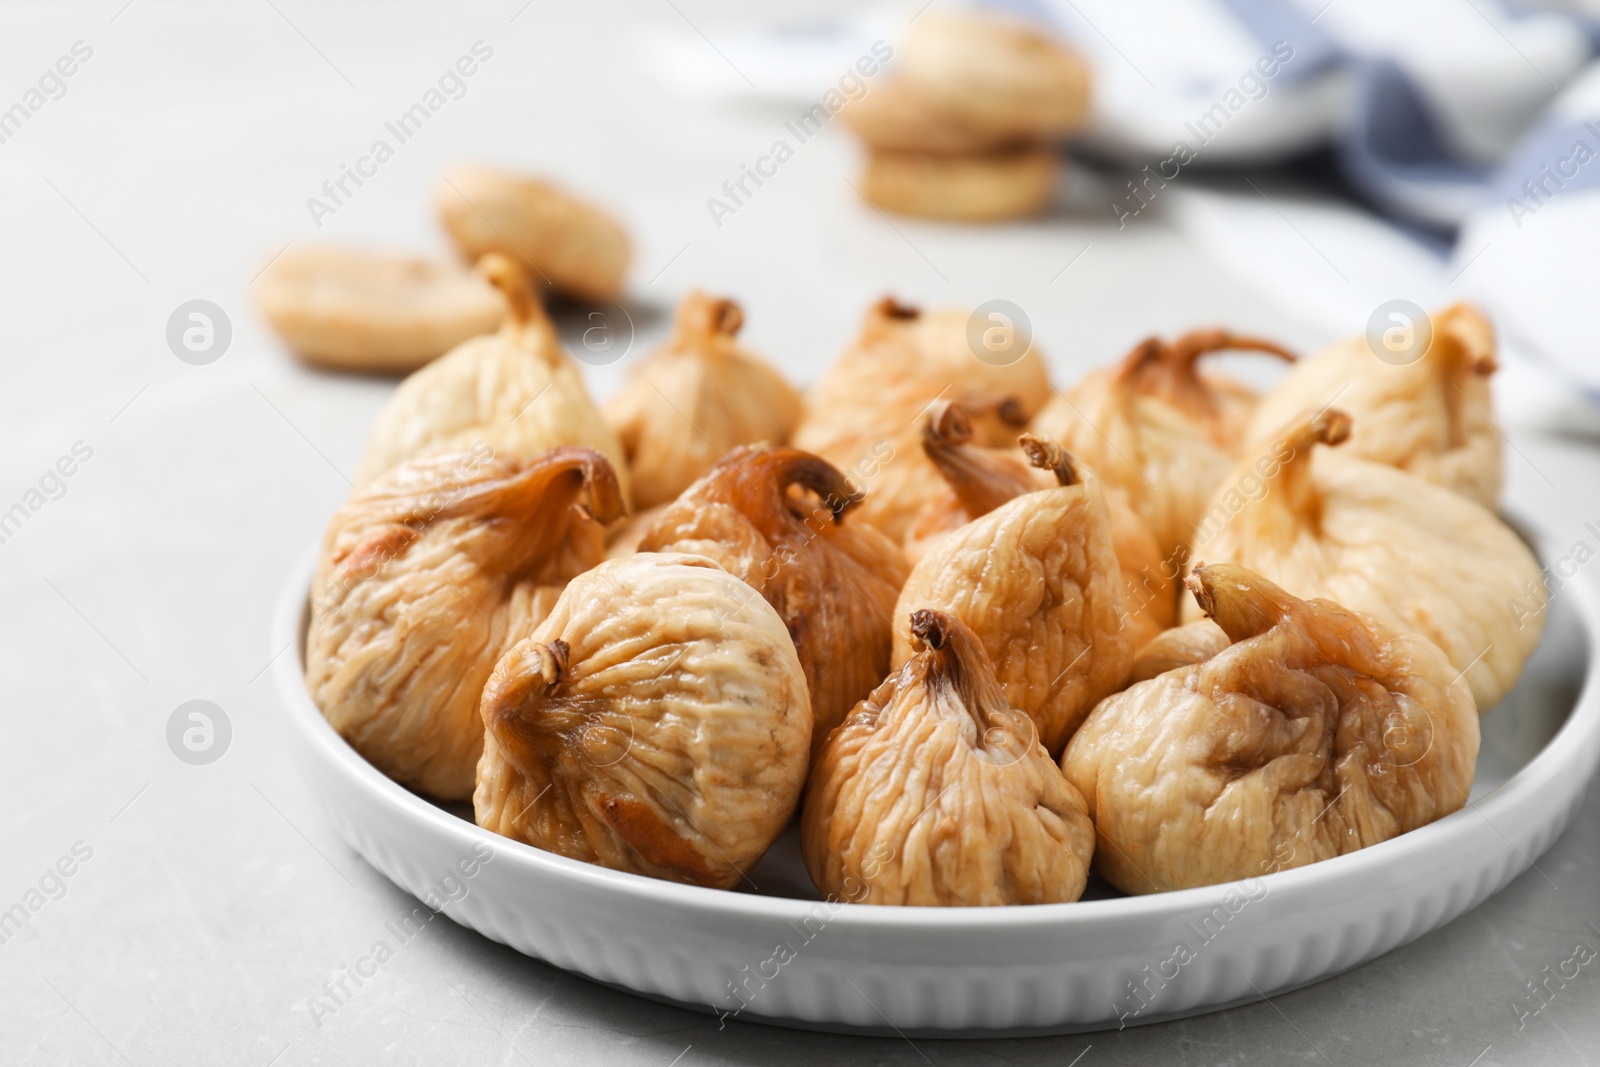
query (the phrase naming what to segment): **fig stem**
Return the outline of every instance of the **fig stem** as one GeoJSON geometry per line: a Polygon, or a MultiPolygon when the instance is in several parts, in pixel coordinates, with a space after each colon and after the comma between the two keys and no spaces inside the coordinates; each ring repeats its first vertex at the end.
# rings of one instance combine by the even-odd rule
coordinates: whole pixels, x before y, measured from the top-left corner
{"type": "Polygon", "coordinates": [[[1208,565],[1201,563],[1185,578],[1185,584],[1204,613],[1221,627],[1233,643],[1257,636],[1271,629],[1287,614],[1294,599],[1282,589],[1246,568],[1231,564],[1208,565]]]}
{"type": "Polygon", "coordinates": [[[476,265],[478,273],[501,293],[509,307],[508,323],[519,328],[547,322],[543,308],[535,295],[527,272],[512,258],[500,252],[488,252],[479,258],[476,265]]]}
{"type": "Polygon", "coordinates": [[[685,297],[679,307],[675,325],[678,343],[698,350],[717,338],[731,339],[739,333],[744,321],[742,309],[733,299],[712,297],[696,289],[685,297]]]}
{"type": "Polygon", "coordinates": [[[1019,439],[1019,444],[1025,453],[1031,465],[1036,468],[1053,472],[1060,487],[1069,487],[1080,483],[1082,479],[1076,458],[1053,440],[1031,434],[1024,434],[1019,439]]]}
{"type": "Polygon", "coordinates": [[[560,684],[570,673],[570,646],[563,640],[558,638],[541,647],[540,672],[548,687],[552,688],[560,684]]]}

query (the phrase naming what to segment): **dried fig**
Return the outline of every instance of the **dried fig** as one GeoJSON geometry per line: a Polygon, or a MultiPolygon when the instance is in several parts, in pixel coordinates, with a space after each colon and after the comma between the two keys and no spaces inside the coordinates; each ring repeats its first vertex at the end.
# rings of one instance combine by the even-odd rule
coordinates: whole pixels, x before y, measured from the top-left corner
{"type": "Polygon", "coordinates": [[[1457,304],[1431,317],[1431,340],[1421,356],[1399,364],[1376,357],[1364,336],[1339,343],[1298,364],[1263,400],[1250,425],[1250,439],[1263,439],[1304,411],[1333,401],[1353,419],[1351,437],[1343,447],[1348,454],[1395,466],[1495,508],[1502,481],[1502,447],[1500,433],[1493,420],[1489,378],[1496,368],[1494,331],[1488,319],[1470,304],[1457,304]]]}
{"type": "Polygon", "coordinates": [[[954,155],[882,150],[869,151],[859,190],[868,202],[887,211],[910,216],[964,222],[989,222],[1028,217],[1041,213],[1050,205],[1062,168],[1062,160],[1053,150],[1026,145],[981,155],[954,155]]]}
{"type": "Polygon", "coordinates": [[[1206,660],[1142,681],[1101,703],[1074,736],[1063,757],[1063,770],[1087,801],[1097,830],[1095,870],[1127,893],[1143,894],[1250,878],[1354,851],[1417,828],[1462,807],[1470,793],[1479,741],[1477,714],[1467,685],[1434,645],[1416,633],[1390,628],[1328,600],[1302,601],[1243,567],[1220,564],[1197,568],[1188,581],[1199,602],[1226,634],[1227,646],[1206,660]]]}
{"type": "Polygon", "coordinates": [[[464,257],[471,262],[493,251],[520,261],[541,280],[579,299],[612,300],[621,294],[632,251],[624,228],[608,213],[543,181],[489,167],[460,165],[441,173],[435,199],[441,221],[464,257]]]}
{"type": "Polygon", "coordinates": [[[1542,634],[1544,613],[1520,606],[1527,589],[1542,589],[1542,571],[1528,548],[1499,518],[1472,500],[1394,467],[1367,461],[1321,445],[1336,445],[1348,438],[1353,420],[1340,410],[1332,409],[1304,418],[1279,433],[1270,455],[1280,461],[1258,495],[1236,489],[1260,469],[1247,461],[1218,494],[1196,531],[1195,554],[1211,561],[1239,563],[1271,579],[1298,596],[1327,598],[1393,629],[1414,629],[1433,641],[1465,676],[1480,711],[1490,710],[1515,683],[1542,634]]]}
{"type": "Polygon", "coordinates": [[[878,150],[956,155],[980,154],[1015,145],[1020,139],[1008,131],[997,132],[970,124],[932,100],[927,93],[908,80],[891,78],[862,95],[847,100],[840,112],[841,119],[869,149],[878,150]]]}
{"type": "Polygon", "coordinates": [[[572,581],[542,625],[502,656],[482,692],[483,753],[473,800],[477,824],[495,832],[578,860],[675,881],[724,888],[737,884],[789,822],[805,780],[812,724],[804,675],[781,618],[752,589],[702,557],[642,553],[606,562],[572,581]]]}
{"type": "Polygon", "coordinates": [[[478,268],[505,296],[510,312],[498,333],[474,338],[405,379],[377,419],[357,472],[356,485],[364,485],[404,460],[430,454],[467,450],[483,442],[502,458],[533,457],[559,445],[586,445],[605,453],[627,498],[629,481],[622,447],[591,401],[574,361],[567,355],[520,267],[507,257],[491,253],[478,268]]]}
{"type": "Polygon", "coordinates": [[[1034,421],[1035,432],[1056,439],[1086,461],[1110,484],[1121,488],[1157,540],[1166,559],[1182,560],[1183,550],[1210,495],[1232,467],[1255,396],[1246,386],[1223,376],[1199,373],[1196,360],[1206,353],[1230,350],[1261,351],[1292,360],[1293,356],[1272,342],[1216,330],[1191,331],[1170,344],[1154,337],[1139,343],[1119,364],[1093,372],[1066,393],[1055,396],[1034,421]]]}
{"type": "Polygon", "coordinates": [[[1134,658],[1129,674],[1129,684],[1148,680],[1180,667],[1205,661],[1224,649],[1230,642],[1225,632],[1210,619],[1203,619],[1166,630],[1140,647],[1134,658]]]}
{"type": "Polygon", "coordinates": [[[785,445],[801,417],[801,396],[768,364],[740,347],[735,340],[744,319],[737,303],[692,292],[679,306],[673,340],[638,364],[626,385],[603,408],[607,420],[618,435],[635,479],[634,503],[641,509],[671,501],[732,448],[758,442],[785,445]]]}
{"type": "MultiPolygon", "coordinates": [[[[794,438],[795,446],[819,454],[841,470],[867,496],[857,515],[899,542],[927,500],[942,495],[939,481],[920,447],[921,421],[929,405],[940,398],[958,401],[971,416],[978,444],[998,446],[1011,445],[1052,389],[1042,355],[1030,345],[1019,355],[1008,352],[980,359],[968,339],[969,313],[949,309],[925,313],[886,298],[868,312],[860,336],[826,372],[807,398],[807,414],[794,438]]],[[[1006,335],[1011,346],[1024,343],[1012,332],[1006,335]]]]}
{"type": "Polygon", "coordinates": [[[297,246],[286,249],[266,267],[253,286],[260,311],[298,357],[310,364],[343,370],[394,373],[410,372],[467,340],[496,329],[505,317],[505,301],[478,276],[454,264],[351,248],[297,246]]]}
{"type": "Polygon", "coordinates": [[[810,687],[816,747],[851,708],[881,681],[890,667],[890,613],[907,570],[898,547],[873,528],[855,521],[857,498],[842,475],[821,458],[792,448],[745,446],[734,450],[660,513],[638,545],[644,552],[688,552],[708,557],[753,587],[775,608],[789,630],[810,687]]]}
{"type": "Polygon", "coordinates": [[[958,618],[937,611],[921,610],[909,619],[915,654],[865,700],[831,736],[812,770],[800,826],[805,863],[817,888],[830,898],[870,904],[967,906],[1071,902],[1084,891],[1095,836],[1083,797],[1068,783],[1039,742],[1029,716],[1009,706],[980,640],[958,618]]]}
{"type": "Polygon", "coordinates": [[[308,689],[330,724],[373,765],[402,784],[445,800],[470,797],[484,733],[476,709],[485,681],[502,651],[532,631],[550,609],[567,580],[601,561],[605,547],[601,525],[621,515],[622,502],[614,473],[604,457],[590,448],[564,446],[532,459],[502,459],[479,452],[433,456],[403,463],[357,493],[335,514],[323,541],[313,593],[306,652],[308,689]]]}
{"type": "Polygon", "coordinates": [[[974,127],[1030,139],[1050,138],[1072,132],[1088,119],[1091,81],[1089,67],[1081,58],[1026,21],[989,12],[935,10],[913,20],[900,59],[904,77],[944,109],[974,127]]]}
{"type": "MultiPolygon", "coordinates": [[[[1055,474],[1032,467],[1021,450],[986,448],[971,443],[972,425],[959,405],[941,400],[931,408],[923,429],[923,450],[948,485],[948,494],[926,503],[906,537],[905,554],[913,565],[935,544],[952,531],[1023,494],[1056,485],[1055,474]]],[[[1123,579],[1123,593],[1136,648],[1175,623],[1177,604],[1173,583],[1178,568],[1164,566],[1159,546],[1118,489],[1102,484],[1110,517],[1113,544],[1123,579]]]]}
{"type": "MultiPolygon", "coordinates": [[[[1134,650],[1134,632],[1124,624],[1126,609],[1107,507],[1097,477],[1054,444],[1026,434],[1021,440],[1033,465],[1053,471],[1059,486],[1022,495],[951,534],[921,558],[905,582],[893,617],[903,620],[924,607],[948,613],[970,626],[983,643],[1010,704],[1034,717],[1044,746],[1055,755],[1095,703],[1124,685],[1134,650]]],[[[912,634],[901,624],[895,631],[893,666],[903,666],[913,655],[912,634]]]]}

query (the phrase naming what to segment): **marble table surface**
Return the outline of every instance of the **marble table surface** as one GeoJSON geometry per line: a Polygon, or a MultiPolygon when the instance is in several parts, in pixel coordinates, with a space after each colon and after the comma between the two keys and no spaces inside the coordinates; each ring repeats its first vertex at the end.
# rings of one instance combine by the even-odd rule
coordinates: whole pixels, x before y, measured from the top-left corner
{"type": "MultiPolygon", "coordinates": [[[[492,159],[547,173],[619,209],[637,240],[629,308],[635,336],[623,359],[586,370],[598,395],[662,335],[672,303],[692,286],[735,295],[746,306],[748,342],[806,382],[844,345],[866,305],[887,290],[917,302],[969,304],[1001,296],[1025,307],[1062,383],[1149,333],[1223,321],[1306,348],[1330,339],[1221,268],[1204,247],[1159,210],[1120,231],[1103,205],[1069,204],[1037,224],[969,230],[882,218],[854,195],[855,148],[834,128],[808,141],[734,215],[713,219],[705,202],[780,135],[782,110],[705,107],[670,94],[644,72],[636,42],[654,33],[706,32],[709,64],[719,25],[762,17],[746,7],[660,0],[582,5],[252,2],[226,5],[103,0],[79,4],[6,4],[0,16],[0,109],[42,85],[40,105],[0,145],[0,427],[0,512],[22,502],[26,517],[0,540],[0,644],[7,734],[0,748],[0,910],[30,903],[28,924],[0,945],[0,1061],[21,1064],[213,1065],[570,1063],[681,1067],[710,1063],[989,1064],[1580,1064],[1600,1058],[1600,972],[1588,966],[1525,1016],[1526,984],[1600,934],[1600,793],[1592,788],[1573,826],[1527,874],[1475,910],[1381,960],[1297,993],[1185,1021],[1075,1037],[969,1041],[850,1038],[730,1022],[637,999],[523,957],[447,921],[431,925],[331,1016],[312,1015],[310,999],[411,902],[333,834],[291,765],[269,672],[272,606],[342,498],[369,425],[395,383],[312,372],[289,359],[251,307],[251,278],[288,243],[324,239],[443,251],[429,201],[433,174],[458,158],[492,159]],[[462,89],[331,213],[307,206],[478,41],[493,51],[462,89]],[[176,708],[194,699],[221,707],[231,729],[223,758],[201,766],[175,759],[167,728],[176,708]],[[226,352],[205,366],[178,360],[166,337],[172,314],[193,299],[215,303],[232,328],[226,352]]],[[[1509,500],[1573,541],[1600,515],[1600,455],[1579,442],[1517,431],[1508,461],[1509,500]]]]}

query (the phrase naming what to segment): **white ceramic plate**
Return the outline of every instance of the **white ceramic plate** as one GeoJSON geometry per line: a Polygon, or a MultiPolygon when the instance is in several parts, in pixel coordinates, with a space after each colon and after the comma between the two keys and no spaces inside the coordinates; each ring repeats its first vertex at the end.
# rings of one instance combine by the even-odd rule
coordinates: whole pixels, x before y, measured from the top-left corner
{"type": "Polygon", "coordinates": [[[734,892],[680,885],[581,864],[478,829],[463,806],[447,810],[395,784],[369,765],[326,724],[304,687],[302,652],[310,565],[297,575],[280,612],[272,647],[295,646],[276,671],[302,773],[345,840],[394,883],[471,929],[549,963],[646,996],[737,1018],[832,1030],[949,1036],[1073,1032],[1152,1022],[1226,1007],[1311,983],[1361,964],[1440,926],[1478,904],[1528,868],[1569,823],[1600,755],[1600,690],[1592,671],[1600,646],[1600,596],[1587,572],[1562,589],[1553,602],[1545,640],[1514,693],[1486,719],[1474,797],[1464,810],[1391,841],[1355,853],[1242,883],[1125,899],[1092,879],[1089,899],[1070,904],[992,908],[879,907],[821,902],[805,876],[792,830],[752,873],[752,891],[734,892]]]}

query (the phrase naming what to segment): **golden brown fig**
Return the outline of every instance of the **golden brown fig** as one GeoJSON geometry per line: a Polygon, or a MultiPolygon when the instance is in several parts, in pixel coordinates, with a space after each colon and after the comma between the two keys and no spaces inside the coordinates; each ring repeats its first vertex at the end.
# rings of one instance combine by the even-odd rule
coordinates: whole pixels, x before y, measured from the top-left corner
{"type": "Polygon", "coordinates": [[[868,202],[884,210],[910,216],[972,223],[991,222],[1035,216],[1048,208],[1060,179],[1063,163],[1059,155],[1051,149],[1023,145],[982,155],[953,155],[881,150],[870,150],[858,190],[868,202]]]}
{"type": "MultiPolygon", "coordinates": [[[[923,556],[905,582],[893,617],[902,621],[923,607],[945,612],[967,624],[982,641],[1011,705],[1033,716],[1044,746],[1055,755],[1095,703],[1124,685],[1134,651],[1133,630],[1124,624],[1126,610],[1104,495],[1094,474],[1053,443],[1026,434],[1021,440],[1032,464],[1054,472],[1059,486],[1022,495],[954,532],[923,556]]],[[[902,623],[894,632],[894,666],[902,666],[913,656],[912,636],[902,623]]]]}
{"type": "Polygon", "coordinates": [[[1489,711],[1515,683],[1541,636],[1545,612],[1522,606],[1527,590],[1542,588],[1542,571],[1528,548],[1498,517],[1468,498],[1393,467],[1360,459],[1320,445],[1336,445],[1350,436],[1351,418],[1333,408],[1279,431],[1272,455],[1286,457],[1254,495],[1237,489],[1259,471],[1247,461],[1218,494],[1196,531],[1195,554],[1201,559],[1242,564],[1302,597],[1322,597],[1367,615],[1388,628],[1416,630],[1434,642],[1466,677],[1479,710],[1489,711]]]}
{"type": "Polygon", "coordinates": [[[1479,742],[1477,715],[1468,687],[1436,647],[1417,633],[1392,629],[1327,600],[1301,601],[1246,568],[1220,564],[1198,568],[1188,581],[1200,603],[1226,634],[1227,646],[1206,660],[1143,681],[1101,703],[1075,735],[1062,760],[1066,776],[1085,796],[1097,830],[1095,870],[1127,893],[1150,893],[1246,879],[1351,852],[1412,830],[1461,808],[1469,796],[1479,742]]]}
{"type": "Polygon", "coordinates": [[[868,904],[968,906],[1071,902],[1084,891],[1095,836],[1083,797],[1068,783],[1039,742],[1029,716],[1009,706],[978,636],[953,616],[925,609],[909,619],[916,653],[864,701],[832,735],[813,768],[802,814],[802,850],[816,888],[830,898],[868,904]]]}
{"type": "Polygon", "coordinates": [[[635,483],[634,502],[640,509],[671,501],[734,447],[755,443],[786,444],[801,417],[801,397],[774,368],[736,344],[743,317],[738,304],[692,291],[679,306],[674,339],[636,366],[627,384],[604,407],[605,418],[615,430],[627,455],[635,483]]]}
{"type": "Polygon", "coordinates": [[[753,590],[703,557],[641,553],[607,562],[573,580],[539,629],[505,653],[483,689],[481,711],[486,734],[474,798],[476,822],[492,831],[571,858],[664,879],[726,889],[738,883],[790,821],[806,777],[811,727],[806,681],[781,619],[753,590]]]}
{"type": "Polygon", "coordinates": [[[1233,464],[1256,395],[1247,387],[1223,376],[1198,373],[1196,360],[1207,353],[1231,350],[1260,351],[1291,360],[1293,355],[1271,342],[1217,330],[1192,331],[1171,344],[1153,337],[1138,344],[1119,364],[1093,372],[1066,393],[1055,396],[1034,422],[1036,432],[1058,440],[1093,467],[1108,483],[1122,489],[1161,547],[1163,558],[1181,564],[1187,559],[1184,548],[1208,499],[1233,464]]]}
{"type": "MultiPolygon", "coordinates": [[[[948,494],[926,503],[906,537],[905,554],[913,566],[935,544],[952,531],[1023,494],[1056,485],[1056,476],[1031,465],[1021,450],[986,448],[971,444],[972,426],[959,405],[941,400],[932,407],[923,427],[923,450],[948,485],[948,494]]],[[[1111,522],[1112,539],[1123,580],[1124,598],[1136,648],[1174,624],[1177,606],[1173,581],[1179,568],[1164,567],[1159,546],[1128,503],[1122,491],[1102,485],[1111,522]]]]}
{"type": "Polygon", "coordinates": [[[902,76],[945,110],[974,127],[1031,139],[1056,137],[1076,130],[1088,118],[1091,80],[1089,67],[1081,58],[1027,21],[990,12],[936,10],[920,15],[912,23],[901,53],[902,76]]]}
{"type": "Polygon", "coordinates": [[[541,281],[581,299],[611,300],[620,296],[632,252],[625,229],[608,213],[546,182],[495,168],[459,164],[441,174],[436,191],[436,204],[441,221],[465,259],[472,262],[493,251],[519,260],[541,281]]]}
{"type": "Polygon", "coordinates": [[[629,481],[622,447],[591,401],[574,361],[565,351],[520,267],[507,257],[492,253],[484,258],[478,268],[505,296],[510,312],[498,333],[473,338],[403,381],[375,423],[355,478],[359,487],[407,459],[487,445],[501,458],[531,458],[559,445],[586,445],[602,452],[611,463],[627,499],[629,481]]]}
{"type": "Polygon", "coordinates": [[[1263,439],[1308,408],[1317,408],[1334,401],[1354,419],[1346,453],[1397,467],[1467,496],[1494,509],[1502,483],[1502,442],[1494,420],[1489,378],[1496,368],[1493,326],[1481,312],[1469,304],[1457,304],[1431,317],[1431,339],[1422,355],[1394,355],[1399,364],[1377,357],[1364,336],[1331,347],[1298,364],[1262,402],[1250,424],[1250,439],[1263,439]]]}
{"type": "Polygon", "coordinates": [[[639,544],[641,552],[689,552],[710,558],[758,591],[776,610],[788,628],[808,682],[816,727],[812,742],[817,747],[841,718],[889,672],[890,614],[907,569],[898,547],[872,527],[856,522],[853,510],[859,501],[842,475],[819,457],[791,448],[749,446],[736,449],[660,513],[639,544]]]}
{"type": "Polygon", "coordinates": [[[533,459],[504,459],[482,452],[435,456],[404,463],[353,496],[335,515],[324,538],[313,592],[306,652],[308,689],[330,724],[375,767],[403,784],[444,800],[470,797],[484,732],[476,710],[483,686],[500,653],[531,631],[550,610],[566,581],[603,559],[603,524],[621,515],[622,503],[614,472],[603,456],[589,448],[564,446],[533,459]]]}
{"type": "Polygon", "coordinates": [[[822,455],[868,495],[856,517],[874,525],[898,543],[926,502],[943,495],[940,482],[920,447],[922,418],[931,403],[942,398],[960,402],[974,422],[974,440],[985,446],[1011,445],[1052,389],[1042,354],[1016,334],[1012,323],[980,322],[989,339],[976,345],[969,341],[969,313],[949,309],[925,313],[886,298],[868,312],[860,336],[821,378],[808,397],[807,414],[795,436],[795,446],[822,455]]]}

